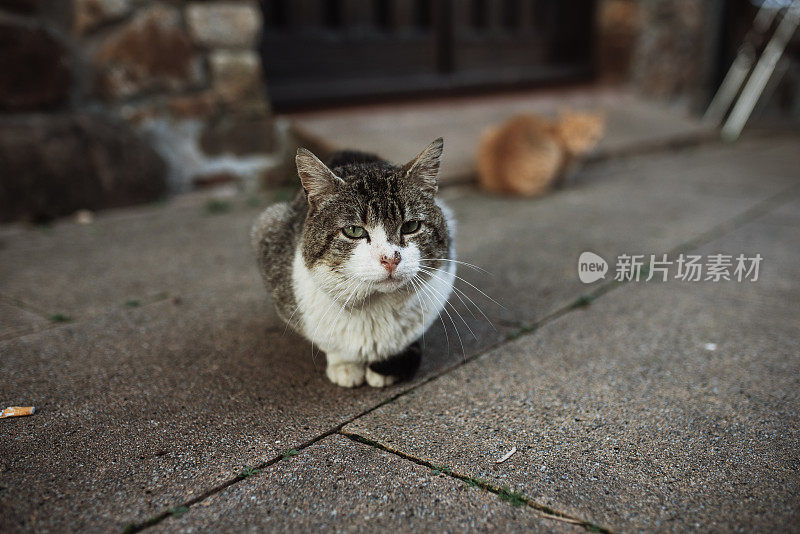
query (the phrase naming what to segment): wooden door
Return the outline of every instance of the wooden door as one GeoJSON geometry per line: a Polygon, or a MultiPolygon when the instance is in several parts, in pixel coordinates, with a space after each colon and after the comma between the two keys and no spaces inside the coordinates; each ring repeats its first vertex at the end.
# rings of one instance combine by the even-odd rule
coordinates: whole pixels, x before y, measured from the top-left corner
{"type": "Polygon", "coordinates": [[[348,0],[262,0],[265,21],[261,51],[271,99],[277,109],[370,97],[438,92],[468,88],[556,82],[590,75],[595,0],[348,0]]]}

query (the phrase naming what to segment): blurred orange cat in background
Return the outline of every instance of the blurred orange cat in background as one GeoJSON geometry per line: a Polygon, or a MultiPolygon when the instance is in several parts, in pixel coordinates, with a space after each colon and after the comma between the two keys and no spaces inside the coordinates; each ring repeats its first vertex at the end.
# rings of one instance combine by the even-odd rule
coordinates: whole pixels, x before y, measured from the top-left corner
{"type": "Polygon", "coordinates": [[[603,113],[562,111],[557,120],[551,120],[534,115],[519,115],[494,128],[490,128],[482,137],[478,151],[477,159],[481,188],[491,192],[532,196],[541,195],[562,182],[576,158],[588,152],[596,146],[604,131],[605,117],[603,113]]]}

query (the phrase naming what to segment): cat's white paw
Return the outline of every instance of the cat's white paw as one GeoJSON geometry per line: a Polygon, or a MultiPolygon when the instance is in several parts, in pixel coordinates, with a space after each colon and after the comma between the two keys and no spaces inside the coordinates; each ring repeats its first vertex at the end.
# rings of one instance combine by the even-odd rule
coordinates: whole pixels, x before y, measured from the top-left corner
{"type": "Polygon", "coordinates": [[[365,377],[365,369],[364,364],[344,362],[345,363],[327,364],[326,373],[330,381],[342,387],[352,388],[363,385],[365,377]]]}
{"type": "Polygon", "coordinates": [[[380,388],[389,386],[393,384],[397,381],[397,378],[393,376],[380,374],[373,371],[367,367],[365,375],[366,381],[369,385],[376,388],[380,388]]]}

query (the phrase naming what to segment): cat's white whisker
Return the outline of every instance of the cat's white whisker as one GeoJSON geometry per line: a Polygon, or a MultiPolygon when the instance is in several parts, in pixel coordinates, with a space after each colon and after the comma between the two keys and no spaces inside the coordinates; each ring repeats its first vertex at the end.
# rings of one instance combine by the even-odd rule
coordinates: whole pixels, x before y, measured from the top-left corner
{"type": "MultiPolygon", "coordinates": [[[[425,325],[427,324],[425,317],[425,307],[423,302],[420,307],[420,311],[422,318],[422,324],[425,325]]],[[[423,328],[422,331],[422,341],[423,347],[424,349],[426,345],[425,342],[425,328],[423,328]]],[[[408,281],[413,284],[414,280],[413,278],[408,281]]]]}
{"type": "MultiPolygon", "coordinates": [[[[437,307],[433,299],[430,294],[423,285],[423,281],[418,275],[413,278],[416,280],[416,287],[420,287],[420,293],[428,298],[429,302],[431,303],[432,309],[436,310],[437,307]]],[[[441,314],[441,310],[437,311],[437,315],[440,320],[442,324],[446,340],[447,350],[449,354],[451,350],[447,328],[447,327],[441,314]]]]}
{"type": "MultiPolygon", "coordinates": [[[[445,306],[450,305],[451,309],[461,320],[475,339],[478,340],[478,338],[467,322],[456,309],[454,305],[447,300],[445,296],[438,290],[431,286],[430,287],[445,300],[445,306]]],[[[441,280],[443,279],[437,275],[429,273],[441,280]]],[[[466,306],[462,298],[461,302],[466,306]]],[[[456,294],[460,298],[461,297],[456,294]]]]}
{"type": "MultiPolygon", "coordinates": [[[[311,349],[312,353],[312,358],[316,365],[313,349],[314,344],[313,340],[316,338],[316,334],[320,326],[325,318],[332,308],[338,301],[335,297],[331,297],[330,300],[331,301],[325,311],[321,318],[318,320],[314,330],[310,338],[312,345],[311,349]]],[[[353,284],[357,284],[358,282],[354,280],[345,280],[337,284],[336,288],[338,288],[342,285],[347,284],[345,290],[349,290],[353,284]]],[[[318,343],[318,350],[322,350],[318,343]]]]}
{"type": "Polygon", "coordinates": [[[328,334],[325,342],[327,346],[334,329],[334,327],[338,324],[338,320],[342,313],[346,308],[348,303],[353,296],[357,293],[361,286],[361,282],[356,282],[355,286],[350,294],[341,307],[330,327],[328,333],[328,334]]]}
{"type": "MultiPolygon", "coordinates": [[[[462,354],[466,359],[466,352],[459,332],[456,323],[446,307],[448,301],[444,300],[440,301],[441,300],[436,299],[438,303],[442,304],[442,309],[448,317],[453,326],[462,349],[462,354]]],[[[427,286],[429,289],[433,290],[433,288],[427,281],[422,281],[423,285],[427,286]]]]}
{"type": "MultiPolygon", "coordinates": [[[[336,284],[336,286],[330,291],[336,293],[336,295],[332,297],[329,305],[322,317],[318,321],[311,338],[312,346],[312,357],[316,366],[314,351],[313,350],[314,340],[317,331],[325,318],[334,304],[336,304],[343,294],[354,286],[357,291],[358,282],[354,280],[349,280],[345,279],[336,284]]],[[[322,347],[317,342],[318,352],[322,351],[322,347]]],[[[327,347],[327,339],[325,343],[327,347]]]]}
{"type": "MultiPolygon", "coordinates": [[[[476,286],[456,274],[452,273],[452,274],[456,279],[460,280],[474,289],[480,293],[486,298],[498,306],[502,308],[507,311],[509,310],[505,306],[494,299],[488,295],[476,286]]],[[[431,268],[437,271],[447,274],[447,272],[442,269],[438,268],[431,268]]]]}
{"type": "Polygon", "coordinates": [[[446,258],[422,258],[418,261],[442,261],[454,263],[467,266],[494,277],[494,274],[490,272],[485,269],[473,264],[459,260],[450,259],[446,258]]]}
{"type": "MultiPolygon", "coordinates": [[[[460,295],[463,295],[479,312],[490,325],[494,331],[498,331],[493,323],[484,312],[474,301],[467,293],[453,285],[453,289],[461,301],[470,312],[473,317],[477,319],[463,300],[460,295]]],[[[420,270],[430,275],[442,279],[432,271],[432,268],[421,267],[420,270]]]]}
{"type": "MultiPolygon", "coordinates": [[[[463,304],[472,317],[477,320],[477,318],[472,311],[472,310],[464,301],[459,292],[454,285],[452,288],[462,304],[463,304]]],[[[443,280],[443,278],[434,272],[427,269],[421,266],[420,270],[440,280],[443,280]]]]}
{"type": "Polygon", "coordinates": [[[300,308],[300,304],[298,304],[294,309],[289,317],[286,321],[285,327],[283,332],[282,335],[283,336],[285,335],[288,328],[291,323],[291,321],[295,314],[299,309],[300,308]]]}

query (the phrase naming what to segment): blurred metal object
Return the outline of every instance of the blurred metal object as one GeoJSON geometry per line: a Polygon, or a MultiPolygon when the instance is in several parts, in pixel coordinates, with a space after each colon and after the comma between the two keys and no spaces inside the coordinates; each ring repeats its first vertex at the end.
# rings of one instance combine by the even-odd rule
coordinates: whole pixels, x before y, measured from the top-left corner
{"type": "Polygon", "coordinates": [[[721,133],[723,140],[732,141],[737,139],[762,94],[782,55],[788,42],[800,24],[800,0],[793,0],[786,9],[781,20],[754,67],[756,49],[755,38],[765,34],[771,26],[780,7],[770,2],[763,2],[755,18],[753,28],[748,34],[731,67],[705,114],[704,121],[719,123],[734,100],[733,108],[723,126],[721,133]],[[738,92],[744,82],[744,88],[738,92]]]}
{"type": "Polygon", "coordinates": [[[719,125],[723,120],[752,67],[755,61],[757,52],[757,42],[764,36],[771,26],[774,19],[779,10],[772,6],[768,2],[764,2],[757,13],[751,30],[746,34],[744,42],[738,50],[737,55],[705,113],[703,119],[706,122],[719,125]]]}

